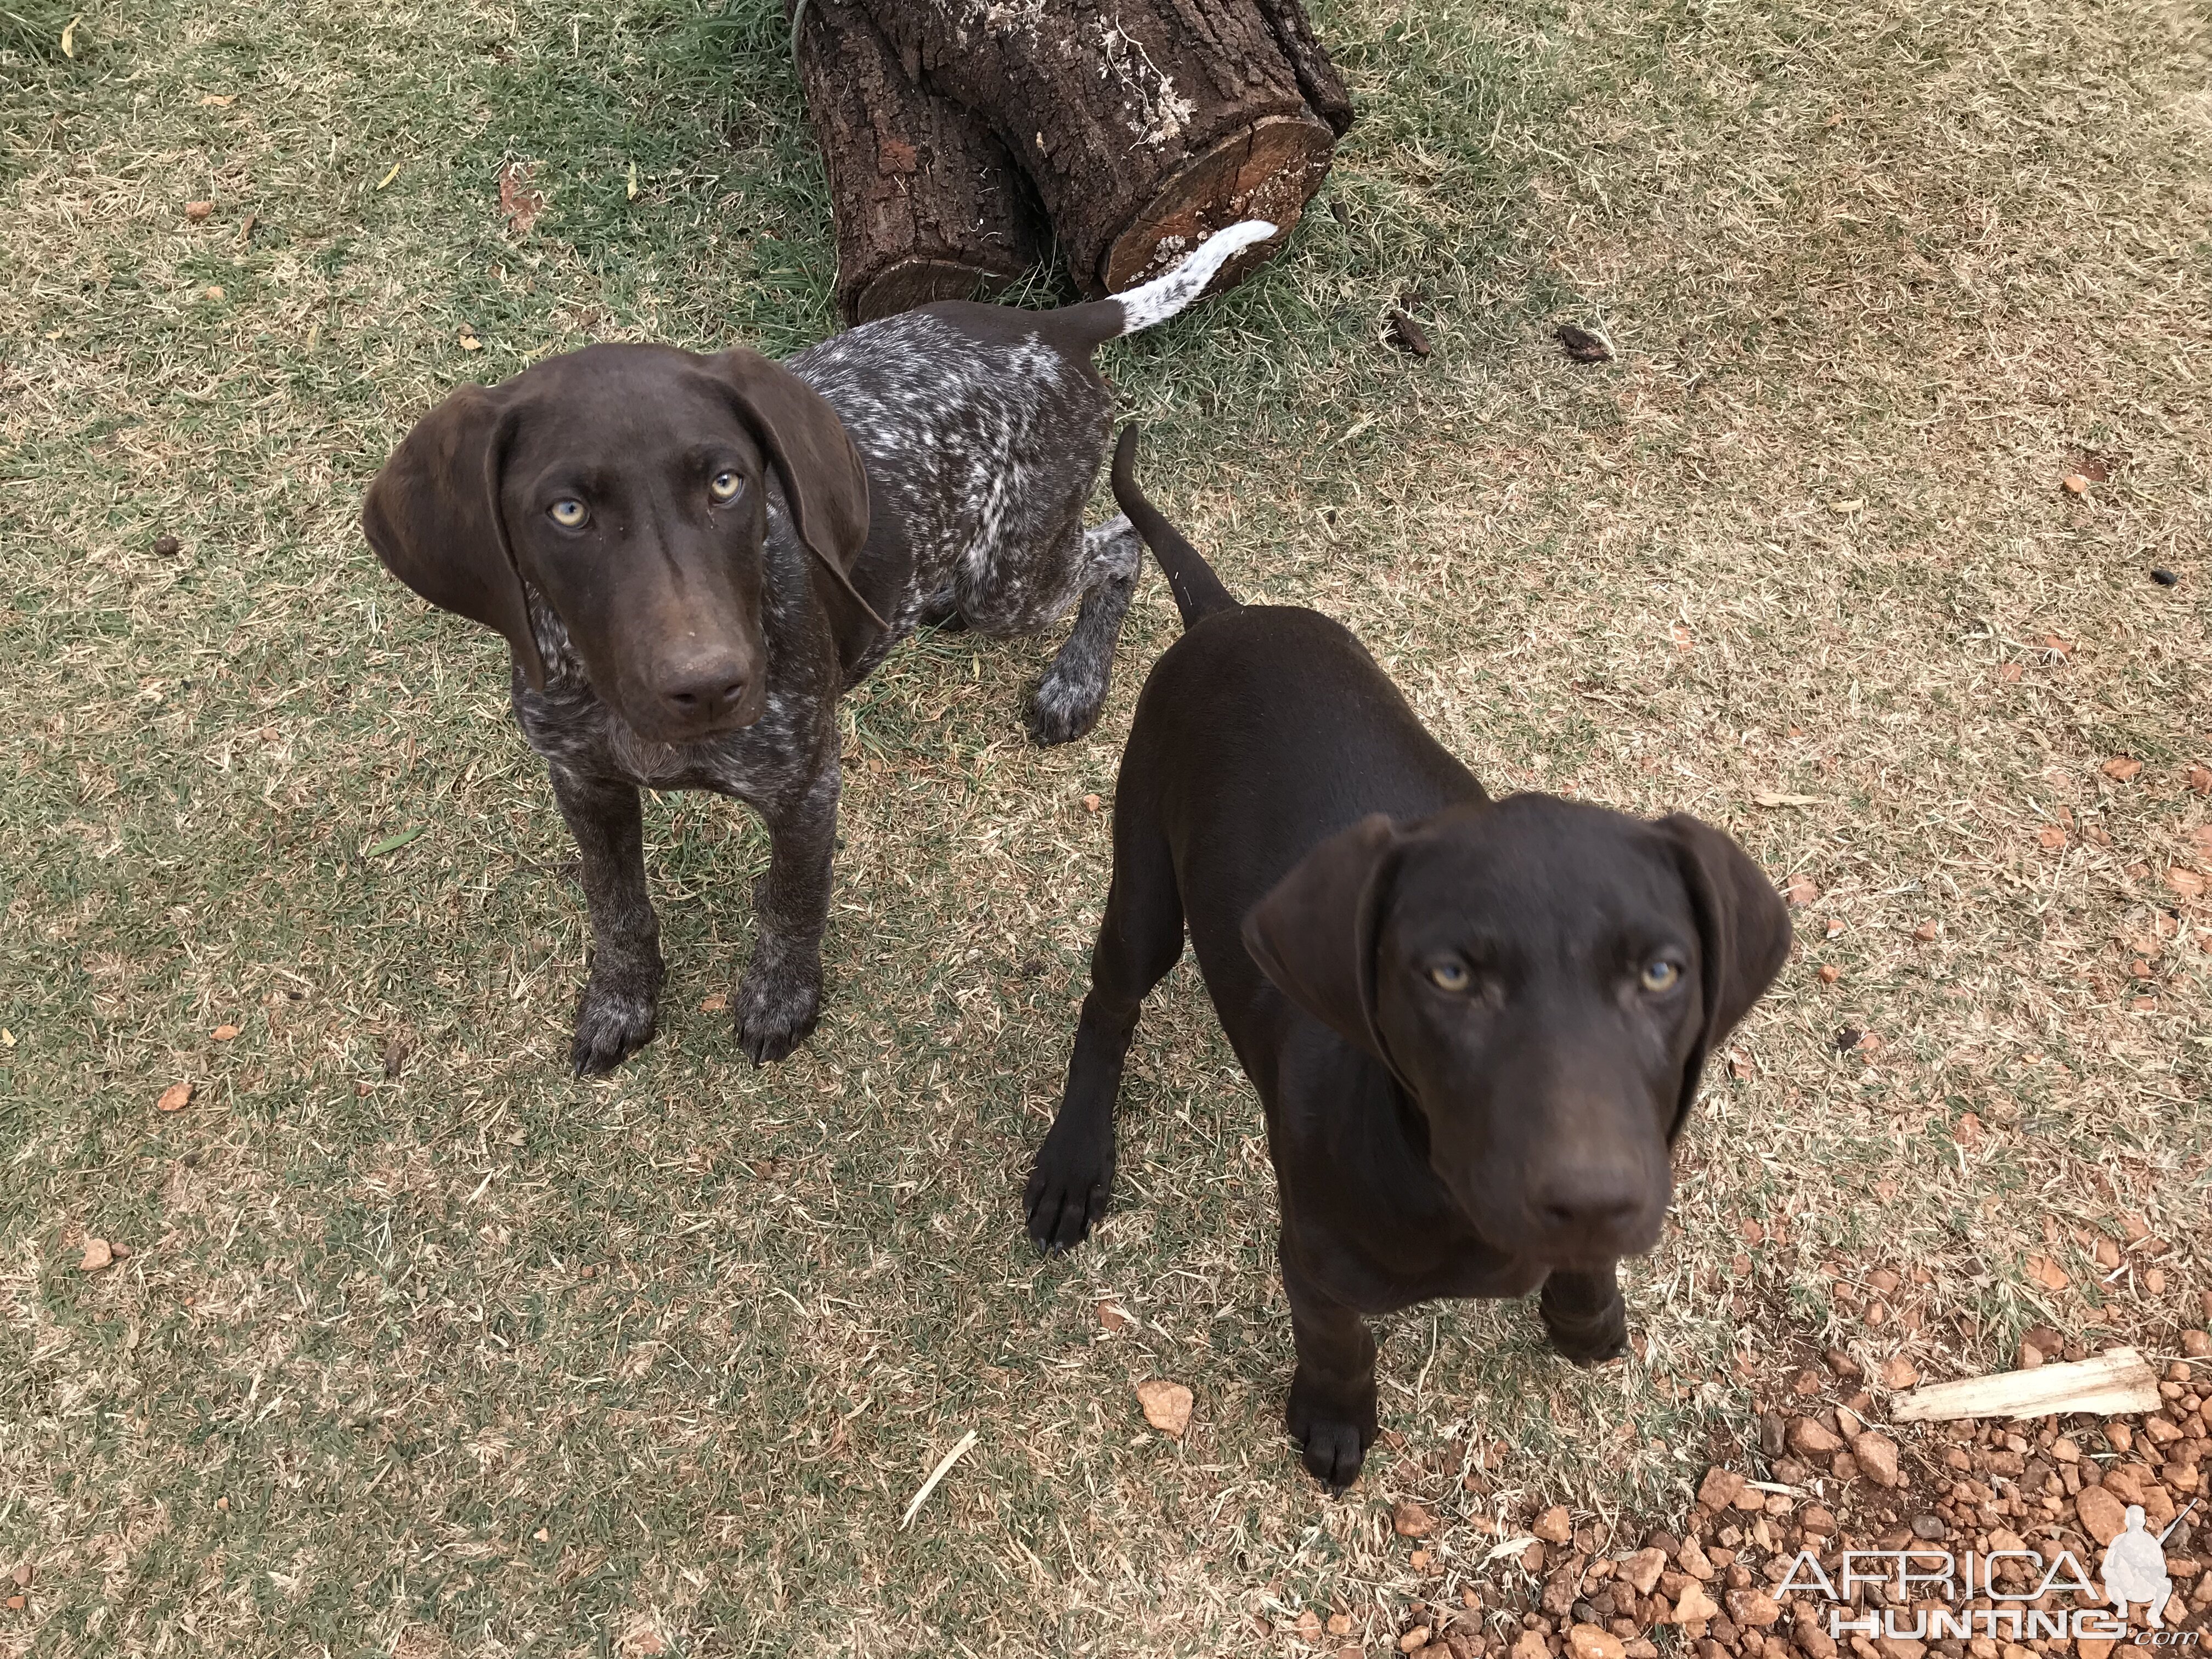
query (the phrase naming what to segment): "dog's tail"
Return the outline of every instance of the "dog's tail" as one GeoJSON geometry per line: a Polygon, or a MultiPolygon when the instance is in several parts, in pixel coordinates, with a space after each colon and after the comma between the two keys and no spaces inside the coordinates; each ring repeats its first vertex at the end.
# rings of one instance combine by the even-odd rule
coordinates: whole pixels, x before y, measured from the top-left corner
{"type": "Polygon", "coordinates": [[[1207,617],[1240,605],[1205,560],[1144,495],[1133,478],[1133,465],[1138,441],[1138,428],[1132,422],[1122,428],[1115,453],[1110,476],[1112,490],[1119,507],[1152,550],[1167,576],[1186,629],[1207,617]]]}
{"type": "Polygon", "coordinates": [[[1240,222],[1215,233],[1169,272],[1144,284],[1105,299],[1065,307],[1051,314],[1054,326],[1068,344],[1086,352],[1105,341],[1151,328],[1171,318],[1196,301],[1225,264],[1249,247],[1276,234],[1274,224],[1256,219],[1240,222]]]}

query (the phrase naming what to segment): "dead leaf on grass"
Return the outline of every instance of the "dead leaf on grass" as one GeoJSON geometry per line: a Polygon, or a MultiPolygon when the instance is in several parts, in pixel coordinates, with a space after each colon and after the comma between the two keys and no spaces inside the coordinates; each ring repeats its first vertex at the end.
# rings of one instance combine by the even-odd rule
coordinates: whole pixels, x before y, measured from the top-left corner
{"type": "Polygon", "coordinates": [[[1611,343],[1603,334],[1582,328],[1571,323],[1562,323],[1556,327],[1556,335],[1567,356],[1572,361],[1583,363],[1595,363],[1611,360],[1615,355],[1611,343]]]}
{"type": "Polygon", "coordinates": [[[2194,898],[2203,896],[2206,889],[2205,878],[2197,872],[2182,866],[2175,866],[2167,870],[2164,877],[2165,884],[2178,895],[2185,898],[2194,898]]]}
{"type": "Polygon", "coordinates": [[[532,229],[545,207],[545,198],[532,186],[532,168],[526,161],[509,161],[499,174],[499,195],[501,210],[507,220],[511,230],[517,235],[526,235],[532,229]]]}
{"type": "Polygon", "coordinates": [[[80,1271],[88,1273],[99,1271],[111,1266],[115,1259],[114,1250],[109,1241],[97,1237],[87,1238],[79,1267],[80,1271]]]}
{"type": "Polygon", "coordinates": [[[1783,890],[1784,896],[1790,905],[1802,907],[1814,903],[1820,896],[1820,889],[1808,873],[1798,872],[1788,877],[1783,890]]]}
{"type": "Polygon", "coordinates": [[[2200,765],[2191,767],[2186,775],[2186,783],[2192,791],[2200,795],[2212,794],[2212,769],[2200,765]]]}
{"type": "Polygon", "coordinates": [[[236,1024],[226,1023],[213,1029],[210,1036],[216,1041],[229,1042],[240,1036],[241,1028],[236,1024]]]}
{"type": "Polygon", "coordinates": [[[1435,1530],[1437,1522],[1434,1514],[1419,1503],[1407,1499],[1399,1502],[1394,1508],[1392,1520],[1394,1531],[1401,1537],[1414,1539],[1427,1537],[1435,1530]]]}
{"type": "Polygon", "coordinates": [[[2025,1259],[2025,1271],[2030,1279],[2045,1288],[2054,1291],[2065,1289],[2070,1283],[2070,1278],[2057,1264],[2048,1257],[2039,1254],[2031,1254],[2025,1259]]]}
{"type": "Polygon", "coordinates": [[[2039,844],[2047,850],[2056,850],[2063,848],[2067,843],[2066,831],[2057,824],[2045,825],[2038,833],[2039,844]]]}
{"type": "Polygon", "coordinates": [[[2122,756],[2110,758],[2102,763],[2100,769],[2103,775],[2117,781],[2130,781],[2142,771],[2142,763],[2137,758],[2122,756]]]}
{"type": "Polygon", "coordinates": [[[2076,472],[2069,472],[2063,476],[2061,482],[2063,489],[2069,494],[2078,496],[2085,495],[2093,482],[2085,475],[2076,472]]]}
{"type": "Polygon", "coordinates": [[[172,1085],[162,1092],[156,1101],[157,1109],[166,1113],[172,1113],[181,1109],[191,1103],[195,1091],[195,1085],[188,1081],[181,1081],[172,1085]]]}
{"type": "Polygon", "coordinates": [[[1178,1440],[1182,1439],[1192,1416],[1194,1396],[1186,1386],[1156,1377],[1137,1384],[1136,1392],[1147,1423],[1161,1432],[1178,1440]]]}
{"type": "Polygon", "coordinates": [[[704,998],[700,1005],[701,1012],[717,1012],[725,1011],[727,1006],[727,994],[717,992],[704,998]]]}

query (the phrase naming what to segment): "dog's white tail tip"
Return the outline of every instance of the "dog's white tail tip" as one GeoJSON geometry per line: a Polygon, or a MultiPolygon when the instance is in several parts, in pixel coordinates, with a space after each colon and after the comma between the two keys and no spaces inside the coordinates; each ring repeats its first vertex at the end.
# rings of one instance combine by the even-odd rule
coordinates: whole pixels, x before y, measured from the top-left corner
{"type": "Polygon", "coordinates": [[[1250,219],[1227,226],[1204,241],[1167,274],[1119,295],[1123,309],[1122,335],[1136,332],[1164,321],[1196,301],[1224,264],[1247,248],[1276,235],[1277,227],[1267,220],[1250,219]]]}

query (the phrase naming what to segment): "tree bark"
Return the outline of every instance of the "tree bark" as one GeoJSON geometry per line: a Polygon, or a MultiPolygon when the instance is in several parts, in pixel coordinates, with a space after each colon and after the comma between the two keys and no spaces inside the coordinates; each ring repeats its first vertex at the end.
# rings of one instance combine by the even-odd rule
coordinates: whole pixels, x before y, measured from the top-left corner
{"type": "Polygon", "coordinates": [[[971,110],[995,132],[1034,183],[1079,285],[1091,294],[1118,291],[1158,273],[1211,233],[1242,218],[1267,218],[1279,234],[1232,261],[1215,287],[1231,286],[1288,234],[1325,176],[1336,133],[1351,122],[1349,99],[1294,0],[862,0],[912,81],[971,110]]]}
{"type": "Polygon", "coordinates": [[[871,320],[939,299],[988,297],[1018,278],[1042,258],[1043,240],[1028,186],[999,138],[975,114],[915,83],[866,11],[848,0],[797,0],[797,57],[810,118],[827,165],[837,239],[836,305],[848,325],[871,320]]]}

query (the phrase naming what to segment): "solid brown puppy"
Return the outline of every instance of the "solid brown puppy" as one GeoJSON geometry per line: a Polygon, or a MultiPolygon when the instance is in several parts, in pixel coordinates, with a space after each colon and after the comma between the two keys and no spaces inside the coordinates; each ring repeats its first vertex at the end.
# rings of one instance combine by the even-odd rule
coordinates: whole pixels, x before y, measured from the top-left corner
{"type": "Polygon", "coordinates": [[[1310,1472],[1337,1489],[1354,1480],[1377,1429],[1375,1346],[1364,1318],[1438,1297],[1511,1297],[1541,1287],[1540,1313],[1556,1348],[1579,1362],[1611,1358],[1626,1344],[1616,1262],[1654,1246],[1671,1195],[1669,1145],[1686,1118],[1706,1057],[1774,979],[1790,945],[1786,907],[1757,866],[1724,834],[1682,814],[1651,822],[1534,793],[1496,801],[1421,726],[1389,679],[1346,629],[1302,607],[1241,606],[1133,483],[1133,429],[1124,430],[1114,462],[1115,498],[1167,571],[1187,631],[1156,664],[1142,691],[1114,795],[1114,873],[1059,1114],[1039,1152],[1025,1194],[1030,1237],[1048,1249],[1073,1247],[1105,1212],[1113,1176],[1115,1097],[1142,999],[1182,955],[1185,924],[1219,1019],[1264,1104],[1283,1210],[1279,1250],[1297,1356],[1285,1417],[1310,1472]]]}

